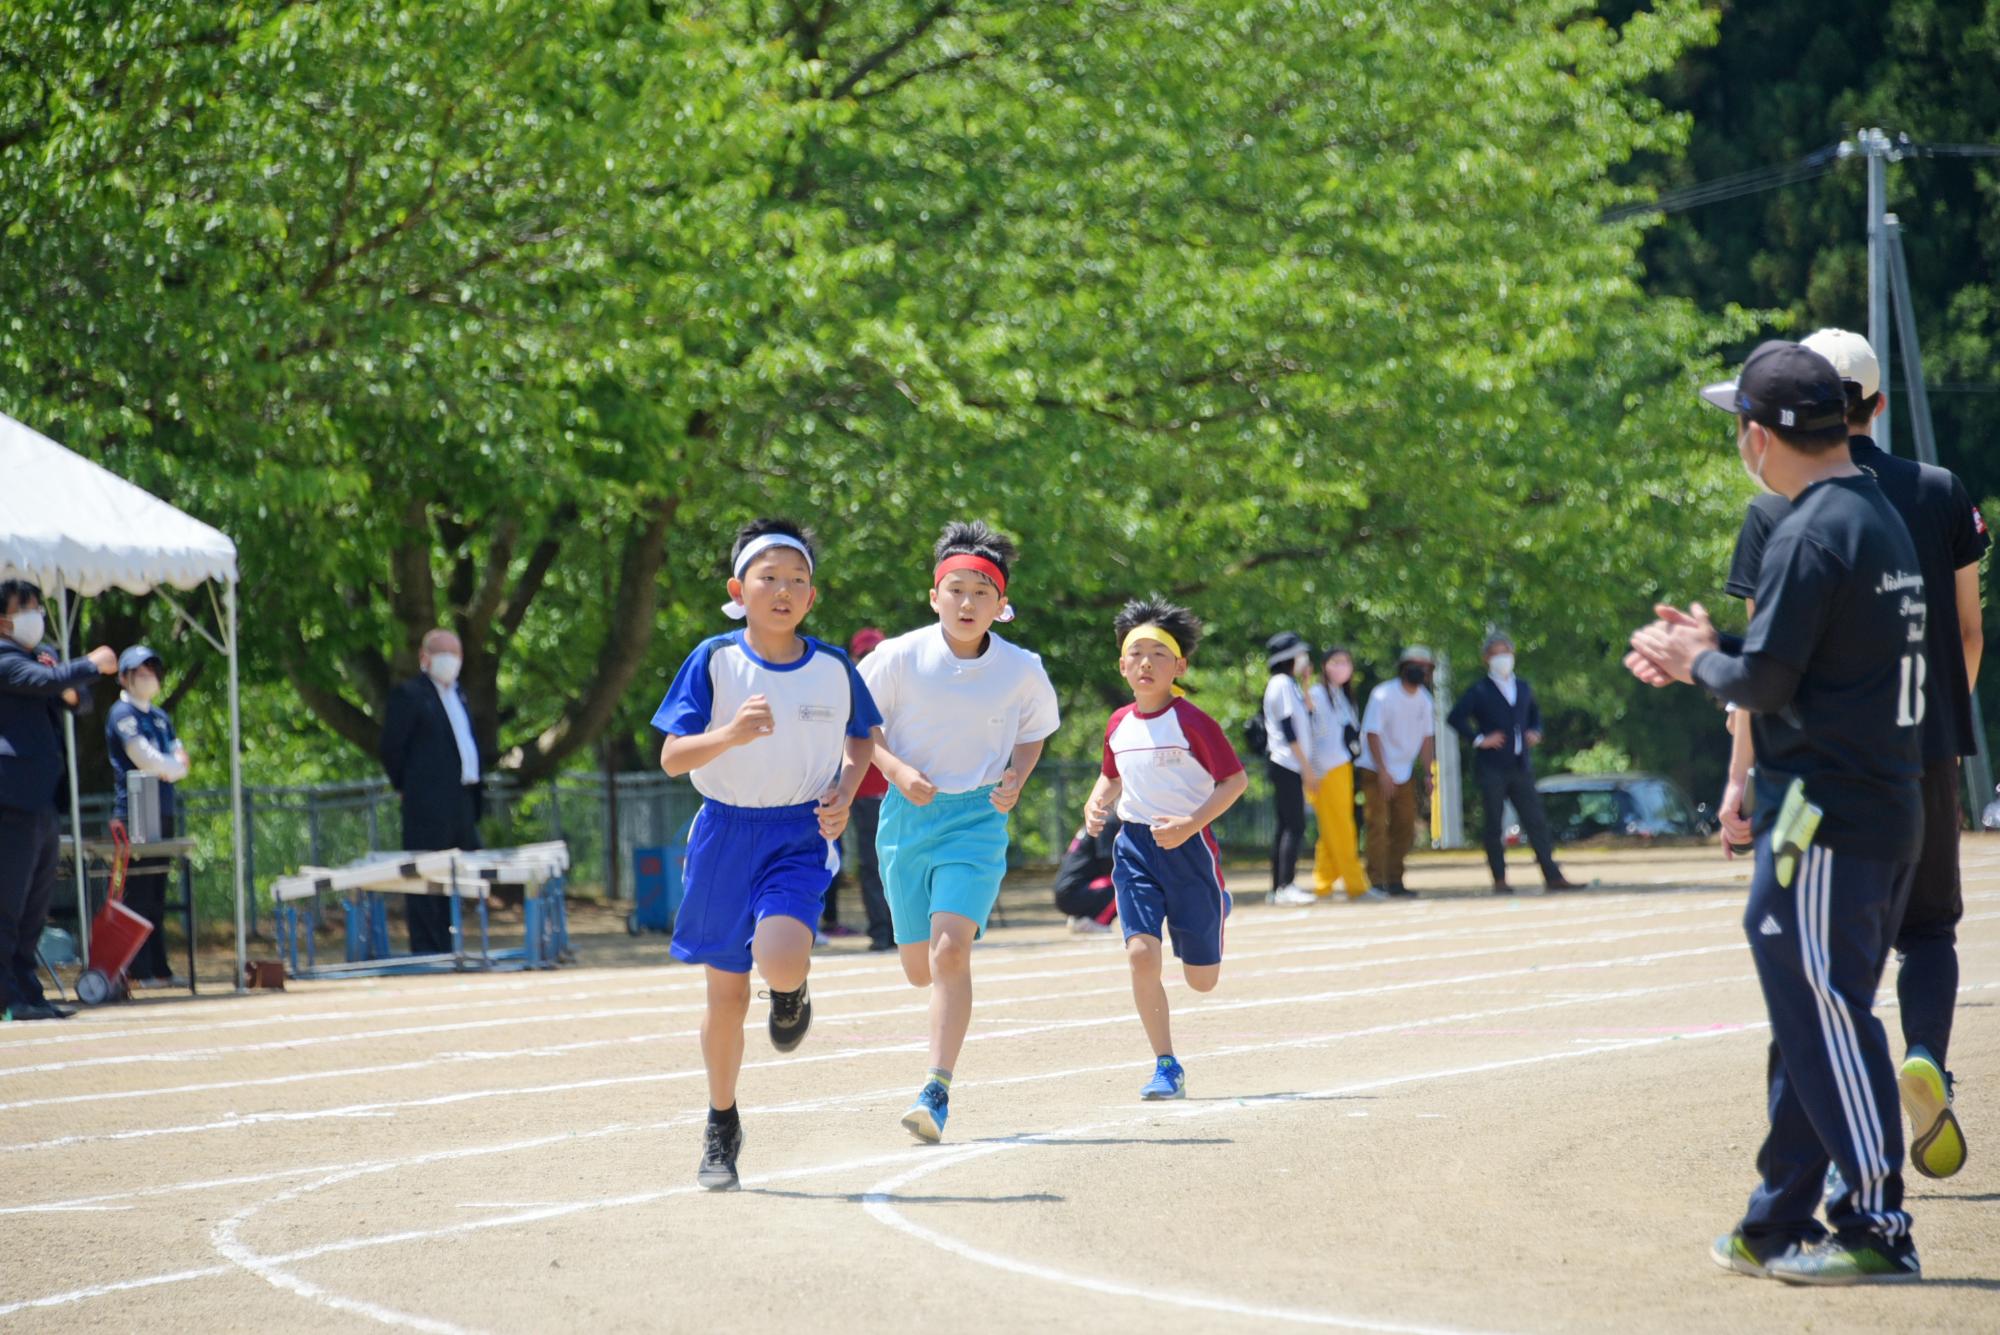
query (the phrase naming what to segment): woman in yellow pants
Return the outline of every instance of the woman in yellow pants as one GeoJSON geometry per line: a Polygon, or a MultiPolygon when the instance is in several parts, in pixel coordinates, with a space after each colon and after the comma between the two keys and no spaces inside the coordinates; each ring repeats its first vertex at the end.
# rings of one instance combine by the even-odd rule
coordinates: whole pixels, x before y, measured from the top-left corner
{"type": "Polygon", "coordinates": [[[1354,758],[1360,753],[1359,715],[1352,696],[1353,659],[1345,647],[1333,647],[1325,655],[1320,681],[1314,684],[1309,695],[1314,748],[1314,766],[1321,778],[1310,795],[1315,809],[1318,832],[1314,863],[1314,892],[1322,898],[1330,896],[1337,881],[1343,883],[1349,900],[1361,898],[1371,887],[1359,854],[1354,819],[1354,758]]]}

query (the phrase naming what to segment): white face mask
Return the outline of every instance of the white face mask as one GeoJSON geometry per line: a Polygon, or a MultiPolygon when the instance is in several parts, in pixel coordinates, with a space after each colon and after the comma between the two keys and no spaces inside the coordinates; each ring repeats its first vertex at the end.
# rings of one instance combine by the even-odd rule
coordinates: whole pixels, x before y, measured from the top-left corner
{"type": "Polygon", "coordinates": [[[149,672],[134,675],[127,686],[127,691],[135,702],[143,706],[149,706],[159,693],[161,683],[149,672]]]}
{"type": "Polygon", "coordinates": [[[1489,662],[1490,671],[1496,676],[1503,678],[1511,677],[1514,669],[1515,657],[1512,653],[1501,653],[1493,655],[1489,662]]]}
{"type": "Polygon", "coordinates": [[[12,637],[22,648],[31,650],[41,643],[46,630],[45,613],[40,609],[17,611],[11,616],[12,637]]]}
{"type": "Polygon", "coordinates": [[[435,653],[430,656],[427,671],[430,678],[439,685],[448,687],[454,684],[458,679],[462,663],[461,655],[449,653],[435,653]]]}
{"type": "MultiPolygon", "coordinates": [[[[1742,465],[1746,474],[1765,493],[1778,494],[1776,489],[1765,480],[1765,471],[1769,458],[1769,446],[1754,470],[1745,459],[1742,465]]],[[[1741,450],[1738,457],[1741,458],[1741,450]]]]}

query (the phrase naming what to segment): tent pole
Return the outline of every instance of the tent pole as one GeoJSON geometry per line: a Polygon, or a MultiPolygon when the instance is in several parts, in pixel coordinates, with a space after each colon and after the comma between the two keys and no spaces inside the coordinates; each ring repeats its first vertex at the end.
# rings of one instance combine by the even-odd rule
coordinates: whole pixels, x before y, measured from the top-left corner
{"type": "MultiPolygon", "coordinates": [[[[87,962],[89,958],[90,911],[88,905],[88,882],[82,835],[75,718],[74,710],[63,710],[72,842],[72,860],[78,909],[78,936],[80,957],[87,962]]],[[[58,588],[59,654],[65,662],[70,658],[72,628],[67,588],[58,588]]],[[[89,687],[79,687],[79,692],[89,687]]]]}
{"type": "Polygon", "coordinates": [[[241,724],[240,720],[237,582],[233,577],[226,583],[224,592],[227,620],[228,691],[230,722],[231,818],[235,915],[235,988],[238,993],[244,992],[247,973],[245,852],[241,763],[241,724]]]}

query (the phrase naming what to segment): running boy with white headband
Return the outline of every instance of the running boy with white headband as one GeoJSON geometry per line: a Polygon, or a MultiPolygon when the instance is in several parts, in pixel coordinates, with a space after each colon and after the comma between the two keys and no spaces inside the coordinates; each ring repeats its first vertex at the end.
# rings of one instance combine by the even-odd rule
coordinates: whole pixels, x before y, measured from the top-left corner
{"type": "Polygon", "coordinates": [[[736,1100],[753,961],[770,990],[769,1036],[779,1053],[794,1051],[811,1027],[812,1010],[806,984],[814,933],[855,792],[868,769],[880,715],[854,667],[839,650],[796,631],[816,599],[811,535],[790,520],[760,519],[742,527],[734,544],[725,615],[745,622],[744,628],[703,641],[682,665],[651,723],[665,736],[660,762],[668,775],[688,773],[704,799],[689,836],[683,896],[670,948],[675,959],[706,966],[706,1004],[700,1039],[709,1092],[709,1113],[697,1182],[711,1190],[735,1190],[742,1135],[736,1100]]]}
{"type": "Polygon", "coordinates": [[[948,524],[935,547],[931,604],[940,622],[883,642],[862,662],[861,673],[885,715],[884,732],[877,737],[875,764],[894,787],[882,803],[877,844],[881,872],[906,977],[916,987],[931,987],[929,1071],[917,1099],[901,1123],[922,1141],[937,1142],[946,1123],[951,1073],[969,1028],[972,999],[970,952],[993,907],[1005,872],[1009,816],[1059,719],[1057,698],[1038,656],[1000,639],[990,628],[1014,616],[1005,591],[1016,546],[981,522],[948,524]]]}
{"type": "Polygon", "coordinates": [[[1107,725],[1101,771],[1086,805],[1085,828],[1094,835],[1103,829],[1114,806],[1122,822],[1114,850],[1113,880],[1138,1012],[1156,1059],[1154,1072],[1140,1093],[1143,1099],[1177,1099],[1185,1096],[1185,1071],[1173,1055],[1167,995],[1162,984],[1163,940],[1169,936],[1189,988],[1202,994],[1213,990],[1219,978],[1230,898],[1224,887],[1217,844],[1209,828],[1246,791],[1248,775],[1221,727],[1174,685],[1201,633],[1201,623],[1189,610],[1154,598],[1127,602],[1113,622],[1120,646],[1119,671],[1133,690],[1134,702],[1114,712],[1107,725]]]}

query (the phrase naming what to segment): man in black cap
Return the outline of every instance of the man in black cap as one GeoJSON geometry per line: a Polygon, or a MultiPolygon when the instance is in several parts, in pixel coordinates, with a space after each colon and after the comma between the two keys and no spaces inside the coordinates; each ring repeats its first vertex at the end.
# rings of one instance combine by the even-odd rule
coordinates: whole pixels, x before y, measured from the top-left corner
{"type": "MultiPolygon", "coordinates": [[[[1960,479],[1946,469],[1887,454],[1871,439],[1869,428],[1887,404],[1878,360],[1868,340],[1851,331],[1822,328],[1803,342],[1834,365],[1846,390],[1849,453],[1858,467],[1870,472],[1909,530],[1917,552],[1928,610],[1920,726],[1925,820],[1922,850],[1894,946],[1901,959],[1896,988],[1906,1053],[1898,1083],[1911,1124],[1910,1160],[1917,1171],[1931,1177],[1950,1177],[1964,1165],[1967,1146],[1953,1107],[1952,1079],[1946,1065],[1960,975],[1954,938],[1964,909],[1959,868],[1960,756],[1976,753],[1970,698],[1984,648],[1979,580],[1981,558],[1991,543],[1984,520],[1960,479]]],[[[1752,600],[1767,536],[1789,507],[1781,496],[1760,496],[1746,512],[1726,588],[1732,595],[1752,600]]],[[[1739,844],[1747,839],[1737,808],[1753,756],[1748,727],[1734,727],[1730,780],[1719,813],[1739,844]]]]}
{"type": "MultiPolygon", "coordinates": [[[[167,710],[156,702],[162,686],[163,662],[152,649],[140,644],[127,649],[118,660],[121,695],[106,716],[106,744],[113,775],[114,821],[129,821],[129,775],[136,773],[159,779],[159,839],[173,838],[178,824],[174,785],[189,774],[188,754],[176,734],[167,710]]],[[[130,873],[125,894],[127,905],[153,925],[154,929],[130,964],[127,977],[135,988],[184,986],[172,973],[162,932],[168,877],[166,867],[156,864],[130,873]]]]}
{"type": "Polygon", "coordinates": [[[90,680],[116,670],[115,654],[102,645],[85,657],[61,664],[43,643],[46,621],[39,588],[27,581],[0,579],[0,1021],[65,1019],[73,1012],[47,1003],[37,971],[37,949],[57,880],[58,838],[58,794],[65,766],[59,711],[88,709],[90,680]]]}
{"type": "Polygon", "coordinates": [[[1703,390],[1705,400],[1736,412],[1738,457],[1759,485],[1789,497],[1793,508],[1770,534],[1758,575],[1754,615],[1744,638],[1720,637],[1702,608],[1656,607],[1659,620],[1633,633],[1627,664],[1641,680],[1696,682],[1726,703],[1751,712],[1757,758],[1753,823],[1756,862],[1744,922],[1774,1036],[1767,1066],[1770,1130],[1757,1158],[1761,1180],[1738,1227],[1716,1239],[1711,1256],[1726,1269],[1798,1283],[1835,1284],[1913,1280],[1922,1275],[1902,1200],[1902,1144],[1895,1067],[1872,1003],[1909,887],[1921,839],[1920,752],[1921,668],[1927,613],[1917,557],[1907,529],[1873,480],[1849,457],[1842,380],[1828,360],[1798,344],[1773,341],[1753,351],[1737,380],[1703,390]],[[1840,1171],[1823,1204],[1832,1235],[1815,1217],[1830,1160],[1840,1171]]]}

